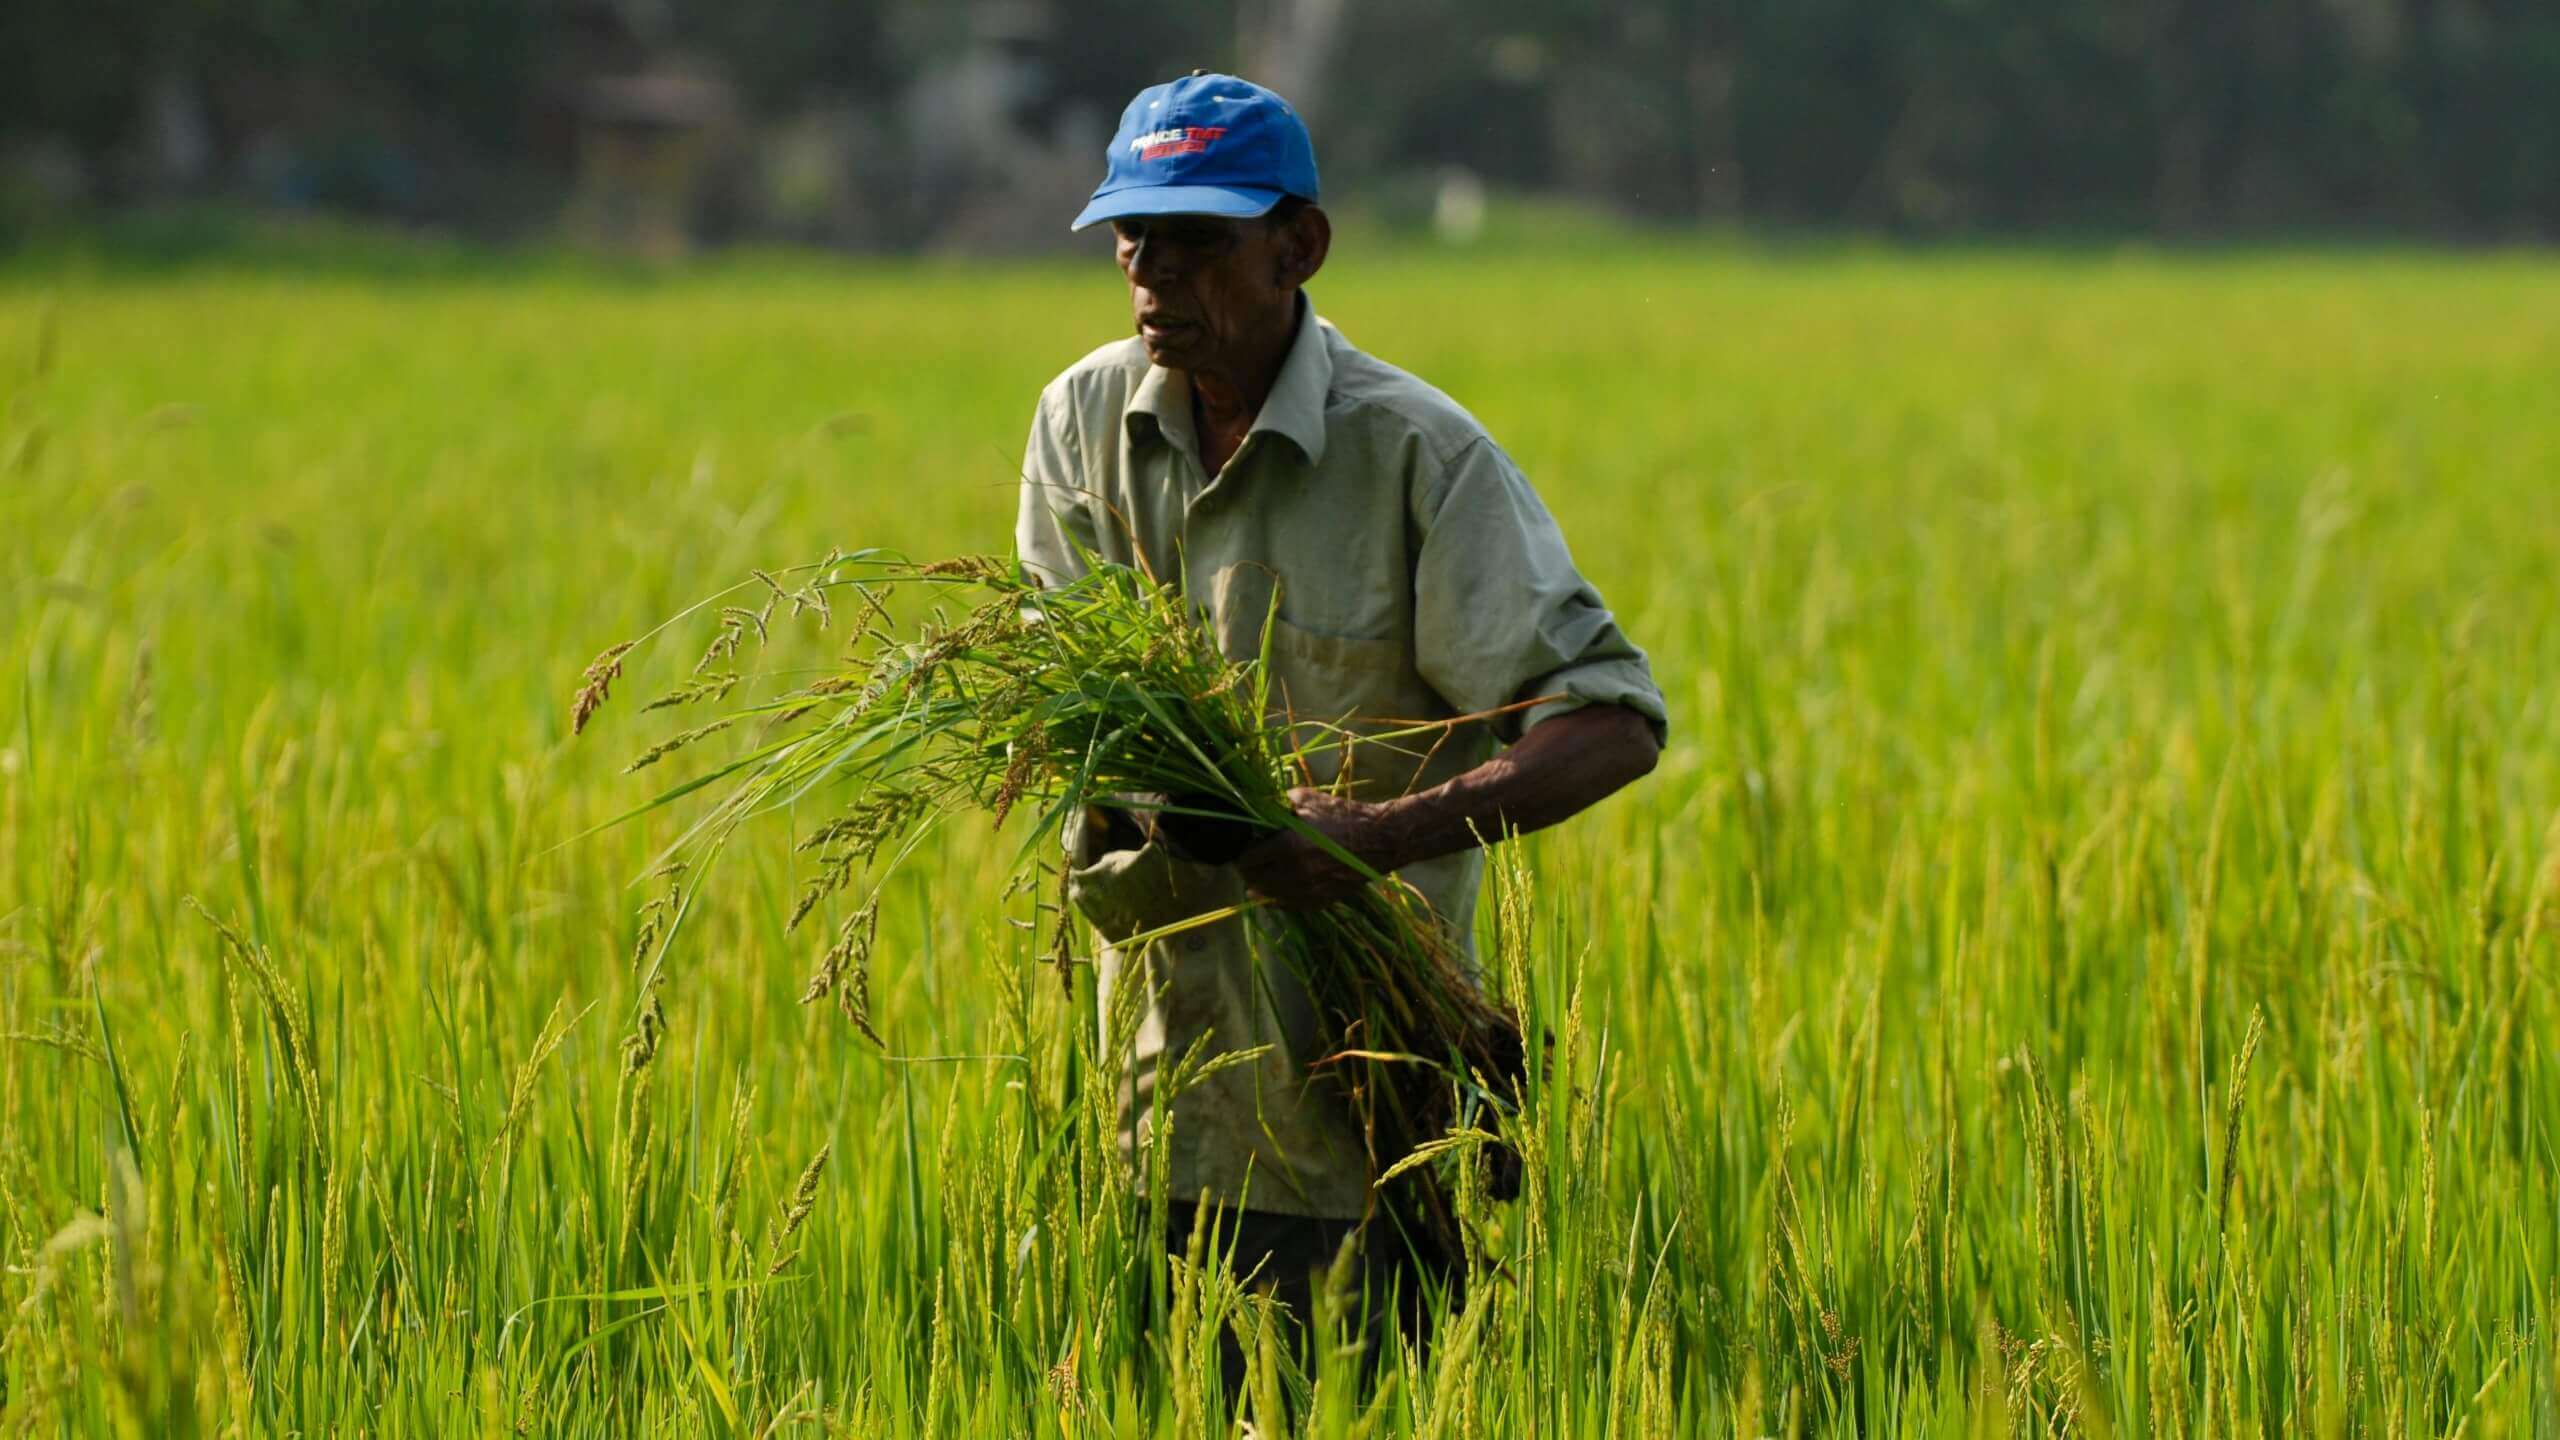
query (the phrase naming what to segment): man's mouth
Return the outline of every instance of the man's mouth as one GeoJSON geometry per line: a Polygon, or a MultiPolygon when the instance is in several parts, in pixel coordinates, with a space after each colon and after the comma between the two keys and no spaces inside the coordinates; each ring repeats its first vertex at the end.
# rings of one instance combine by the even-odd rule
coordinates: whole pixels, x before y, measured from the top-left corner
{"type": "Polygon", "coordinates": [[[1185,337],[1198,328],[1195,322],[1160,316],[1141,316],[1137,325],[1142,337],[1151,341],[1160,341],[1185,337]]]}

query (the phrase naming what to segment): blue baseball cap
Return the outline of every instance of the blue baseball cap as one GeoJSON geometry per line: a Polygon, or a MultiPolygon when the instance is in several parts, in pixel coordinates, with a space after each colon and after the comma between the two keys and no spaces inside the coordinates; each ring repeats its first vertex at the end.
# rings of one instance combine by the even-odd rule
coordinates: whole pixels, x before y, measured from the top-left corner
{"type": "Polygon", "coordinates": [[[1248,218],[1264,215],[1285,196],[1318,199],[1318,178],[1312,142],[1305,125],[1287,101],[1273,91],[1231,75],[1197,73],[1143,90],[1126,107],[1108,152],[1105,178],[1070,228],[1076,230],[1123,217],[1185,214],[1248,218]]]}

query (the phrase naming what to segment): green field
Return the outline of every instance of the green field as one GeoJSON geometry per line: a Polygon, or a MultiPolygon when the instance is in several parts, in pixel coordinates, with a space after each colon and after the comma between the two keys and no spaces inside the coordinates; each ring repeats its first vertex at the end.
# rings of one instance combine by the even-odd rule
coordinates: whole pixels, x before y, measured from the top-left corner
{"type": "MultiPolygon", "coordinates": [[[[2560,264],[2523,258],[1780,255],[1597,247],[1462,260],[1344,251],[1314,293],[1357,344],[1433,379],[1481,416],[1535,480],[1665,686],[1675,738],[1654,778],[1526,849],[1528,1009],[1558,1037],[1522,1201],[1481,1214],[1487,1270],[1425,1363],[1330,1364],[1292,1423],[1335,1435],[2554,1435],[2560,1411],[2560,264]]],[[[831,268],[776,261],[658,279],[557,270],[298,279],[273,271],[0,273],[0,1431],[44,1435],[1215,1434],[1196,1324],[1151,1343],[1136,1332],[1153,1276],[1069,1053],[1091,1042],[995,878],[1016,839],[967,828],[893,884],[872,1008],[891,1050],[887,1060],[829,1006],[797,1004],[816,944],[782,934],[797,861],[782,823],[733,848],[668,958],[663,1036],[633,1051],[638,880],[681,812],[564,843],[691,770],[619,771],[670,726],[636,708],[683,674],[707,629],[639,657],[594,729],[569,738],[569,698],[593,655],[749,571],[866,544],[930,555],[1008,545],[1014,468],[1037,386],[1126,321],[1107,268],[831,268]]],[[[792,633],[762,663],[811,664],[838,637],[792,633]]]]}

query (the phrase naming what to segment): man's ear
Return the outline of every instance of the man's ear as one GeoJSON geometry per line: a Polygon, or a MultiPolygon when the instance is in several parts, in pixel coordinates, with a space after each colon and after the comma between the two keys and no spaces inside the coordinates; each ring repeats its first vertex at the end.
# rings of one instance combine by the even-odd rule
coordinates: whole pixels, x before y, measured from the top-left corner
{"type": "Polygon", "coordinates": [[[1280,267],[1278,278],[1285,287],[1301,287],[1317,274],[1329,254],[1331,231],[1329,216],[1318,206],[1308,205],[1289,218],[1277,259],[1280,267]]]}

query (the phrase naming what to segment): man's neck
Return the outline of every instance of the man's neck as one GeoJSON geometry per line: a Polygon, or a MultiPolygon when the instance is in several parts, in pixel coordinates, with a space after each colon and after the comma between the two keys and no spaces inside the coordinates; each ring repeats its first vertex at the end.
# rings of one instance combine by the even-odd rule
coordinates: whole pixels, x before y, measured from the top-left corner
{"type": "Polygon", "coordinates": [[[1194,426],[1201,446],[1203,468],[1212,476],[1218,474],[1246,438],[1276,382],[1296,339],[1297,325],[1303,322],[1294,304],[1290,319],[1234,363],[1213,371],[1203,369],[1190,374],[1194,426]]]}

